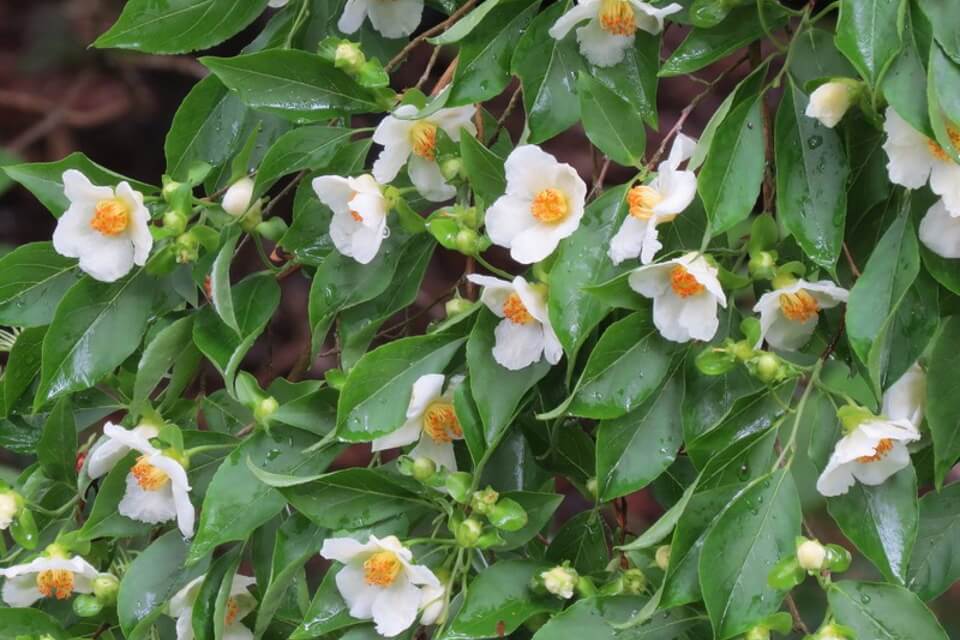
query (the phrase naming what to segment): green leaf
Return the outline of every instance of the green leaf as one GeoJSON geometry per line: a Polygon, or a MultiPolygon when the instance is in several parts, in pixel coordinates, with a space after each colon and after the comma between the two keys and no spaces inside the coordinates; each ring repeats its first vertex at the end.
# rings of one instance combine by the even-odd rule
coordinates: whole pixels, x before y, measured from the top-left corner
{"type": "Polygon", "coordinates": [[[551,283],[548,301],[548,309],[551,323],[568,356],[574,356],[587,336],[609,311],[609,306],[586,290],[587,286],[608,281],[629,267],[618,268],[613,265],[607,253],[611,239],[618,230],[627,210],[625,199],[627,187],[623,185],[609,190],[587,206],[579,228],[573,235],[561,241],[550,274],[551,283]]]}
{"type": "Polygon", "coordinates": [[[254,197],[258,197],[264,193],[282,176],[308,169],[320,169],[329,165],[344,146],[349,142],[354,131],[346,128],[317,125],[293,129],[280,136],[269,149],[263,159],[256,175],[256,187],[254,197]]]}
{"type": "Polygon", "coordinates": [[[597,434],[597,476],[601,501],[606,502],[642,489],[664,472],[674,461],[682,443],[681,407],[684,396],[684,383],[681,371],[674,369],[660,386],[641,406],[618,418],[600,422],[597,434]]]}
{"type": "Polygon", "coordinates": [[[193,349],[192,336],[194,316],[186,316],[175,321],[161,330],[145,348],[139,362],[132,396],[131,405],[140,405],[149,400],[150,394],[164,378],[167,372],[193,349]]]}
{"type": "Polygon", "coordinates": [[[607,541],[606,529],[603,519],[597,510],[588,510],[577,514],[565,523],[552,540],[546,552],[546,559],[556,563],[569,561],[572,567],[582,574],[598,573],[605,569],[610,560],[607,541]]]}
{"type": "MultiPolygon", "coordinates": [[[[659,73],[662,77],[685,75],[705,67],[765,35],[765,28],[754,5],[750,2],[750,6],[740,7],[732,11],[724,22],[710,29],[693,28],[684,40],[664,63],[659,73]]],[[[773,8],[769,5],[763,5],[765,9],[765,22],[771,30],[776,30],[786,22],[786,13],[778,7],[773,8]]]]}
{"type": "Polygon", "coordinates": [[[75,466],[77,451],[77,430],[69,399],[63,398],[55,404],[47,418],[37,449],[38,460],[47,475],[52,479],[70,482],[76,478],[75,466]]]}
{"type": "Polygon", "coordinates": [[[832,584],[827,593],[830,607],[838,623],[851,629],[860,639],[905,640],[947,640],[947,635],[932,612],[911,592],[897,585],[843,581],[832,584]]]}
{"type": "Polygon", "coordinates": [[[698,189],[711,224],[712,233],[718,234],[730,229],[747,218],[753,210],[762,186],[765,162],[765,145],[761,111],[762,107],[763,93],[758,93],[734,106],[717,127],[698,178],[698,189]]]}
{"type": "Polygon", "coordinates": [[[952,484],[937,492],[930,492],[920,499],[919,527],[907,575],[907,586],[925,601],[933,600],[947,590],[960,576],[960,484],[952,484]]]}
{"type": "Polygon", "coordinates": [[[407,513],[422,505],[415,492],[416,487],[403,477],[380,469],[351,468],[327,474],[309,483],[280,488],[281,492],[294,508],[319,526],[331,529],[355,529],[368,526],[407,513]]]}
{"type": "Polygon", "coordinates": [[[236,91],[245,104],[257,110],[272,113],[295,122],[316,122],[350,114],[377,112],[383,110],[371,92],[359,85],[350,77],[319,56],[298,50],[276,49],[229,58],[204,57],[200,60],[230,89],[236,91]]]}
{"type": "Polygon", "coordinates": [[[905,13],[905,24],[903,32],[903,47],[891,64],[882,81],[883,94],[895,111],[916,129],[929,137],[933,137],[928,111],[927,98],[927,73],[924,65],[926,56],[922,55],[918,32],[923,17],[917,13],[913,5],[908,4],[908,9],[905,13]]]}
{"type": "Polygon", "coordinates": [[[474,31],[483,21],[490,12],[500,4],[501,0],[490,0],[483,3],[458,20],[448,29],[439,35],[428,39],[431,44],[438,45],[442,45],[453,44],[459,42],[474,31]]]}
{"type": "Polygon", "coordinates": [[[492,354],[495,340],[493,331],[502,320],[484,308],[480,313],[467,342],[466,351],[470,386],[477,410],[483,423],[483,438],[487,447],[495,446],[504,430],[511,424],[518,406],[526,394],[550,371],[551,365],[543,359],[538,362],[516,371],[507,370],[495,361],[492,354]]]}
{"type": "Polygon", "coordinates": [[[212,306],[224,324],[235,332],[240,333],[240,328],[238,324],[235,312],[230,280],[230,270],[238,240],[242,234],[241,229],[236,225],[225,230],[223,243],[212,265],[210,276],[210,296],[212,306]]]}
{"type": "Polygon", "coordinates": [[[480,197],[486,205],[492,204],[501,195],[505,192],[506,185],[504,165],[504,160],[492,151],[483,146],[475,136],[461,136],[460,143],[460,153],[468,179],[476,195],[480,197]]]}
{"type": "Polygon", "coordinates": [[[545,141],[573,125],[579,117],[579,105],[573,91],[577,72],[585,66],[573,32],[559,42],[547,33],[556,21],[566,10],[570,2],[559,2],[549,7],[533,20],[517,44],[512,59],[512,72],[520,78],[523,89],[523,99],[530,134],[528,142],[536,144],[545,141]]]}
{"type": "Polygon", "coordinates": [[[223,615],[217,616],[216,612],[218,608],[224,608],[219,598],[224,584],[228,595],[241,557],[242,547],[236,546],[212,561],[208,570],[205,575],[195,599],[191,612],[192,626],[195,640],[211,640],[222,637],[223,615]],[[219,635],[216,631],[217,626],[221,627],[219,635]]]}
{"type": "Polygon", "coordinates": [[[60,302],[44,339],[40,384],[34,402],[35,409],[42,407],[46,402],[63,394],[92,387],[126,359],[140,345],[151,310],[157,287],[156,281],[147,275],[145,269],[139,269],[123,280],[113,283],[102,283],[89,278],[82,279],[69,289],[60,302]]]}
{"type": "Polygon", "coordinates": [[[132,49],[149,53],[181,53],[208,48],[220,43],[238,33],[262,13],[267,0],[252,0],[238,3],[233,0],[167,0],[158,3],[154,0],[130,0],[115,24],[94,42],[95,47],[132,49]]]}
{"type": "Polygon", "coordinates": [[[311,602],[302,622],[290,637],[290,640],[307,640],[325,635],[342,628],[359,624],[361,621],[349,616],[349,608],[338,591],[335,581],[335,576],[343,566],[335,562],[327,571],[311,602]]]}
{"type": "Polygon", "coordinates": [[[68,637],[57,620],[52,616],[38,609],[24,608],[2,608],[0,612],[0,626],[7,637],[15,639],[23,637],[32,638],[50,637],[54,640],[63,640],[68,637]]]}
{"type": "Polygon", "coordinates": [[[785,226],[794,236],[806,254],[820,266],[832,270],[841,250],[847,205],[846,192],[849,167],[842,140],[834,130],[825,127],[817,120],[806,116],[805,111],[809,98],[789,79],[776,117],[775,130],[775,152],[777,191],[777,210],[785,226]]]}
{"type": "Polygon", "coordinates": [[[57,305],[65,293],[76,281],[79,274],[75,260],[58,255],[49,242],[37,242],[20,246],[0,258],[0,325],[27,327],[46,325],[52,320],[57,305]]]}
{"type": "Polygon", "coordinates": [[[100,483],[92,508],[79,533],[80,540],[92,540],[105,537],[134,537],[148,534],[152,527],[149,524],[133,520],[118,513],[118,505],[126,492],[126,480],[131,468],[136,460],[137,454],[131,452],[115,465],[100,483]]]}
{"type": "Polygon", "coordinates": [[[798,87],[806,89],[811,81],[837,77],[855,77],[855,71],[849,63],[840,53],[835,45],[832,32],[818,28],[809,28],[796,35],[792,56],[790,60],[789,70],[798,87]]]}
{"type": "Polygon", "coordinates": [[[302,451],[316,442],[316,436],[303,431],[274,425],[269,433],[258,431],[230,453],[217,470],[208,488],[194,540],[190,550],[189,561],[194,562],[206,556],[214,547],[225,542],[244,539],[255,529],[277,515],[285,505],[284,497],[276,490],[260,482],[246,465],[248,458],[259,467],[271,472],[307,476],[322,473],[341,450],[338,446],[307,454],[302,451]]]}
{"type": "Polygon", "coordinates": [[[433,373],[441,373],[467,339],[454,331],[406,338],[387,343],[362,357],[350,372],[339,398],[337,432],[342,441],[365,442],[392,432],[404,423],[413,385],[420,376],[433,373]]]}
{"type": "Polygon", "coordinates": [[[527,543],[539,534],[551,521],[553,515],[563,501],[563,496],[559,494],[527,491],[511,491],[500,494],[503,497],[508,498],[519,504],[525,511],[528,517],[527,524],[519,530],[511,532],[501,531],[505,544],[495,547],[497,551],[514,549],[527,543]]]}
{"type": "Polygon", "coordinates": [[[525,621],[536,614],[558,612],[563,602],[554,596],[537,596],[529,589],[528,584],[533,576],[549,569],[551,565],[525,560],[502,560],[484,570],[471,582],[463,605],[443,635],[441,640],[456,640],[472,638],[508,637],[525,621]]]}
{"type": "Polygon", "coordinates": [[[596,640],[674,640],[678,638],[707,637],[700,635],[690,636],[698,626],[703,626],[704,617],[690,610],[677,610],[664,612],[645,624],[630,627],[625,631],[618,630],[615,626],[628,623],[645,604],[645,596],[618,595],[607,597],[598,597],[579,600],[567,609],[551,618],[534,636],[534,640],[569,640],[573,638],[588,638],[596,640]]]}
{"type": "Polygon", "coordinates": [[[2,383],[2,390],[3,402],[0,402],[0,407],[5,407],[7,414],[11,413],[15,404],[28,389],[39,374],[41,363],[42,343],[47,327],[32,327],[20,333],[7,357],[2,383]]]}
{"type": "Polygon", "coordinates": [[[27,189],[58,219],[70,205],[65,195],[62,180],[63,173],[69,169],[80,170],[94,185],[113,186],[122,181],[127,181],[135,190],[148,194],[157,192],[155,187],[120,175],[93,162],[80,152],[75,152],[60,160],[46,163],[28,163],[3,166],[2,170],[12,179],[27,189]]]}
{"type": "MultiPolygon", "coordinates": [[[[537,13],[541,0],[505,0],[494,7],[483,21],[459,42],[459,59],[446,105],[450,107],[482,102],[497,96],[506,88],[512,77],[510,71],[511,57],[524,29],[537,13]]],[[[483,6],[497,3],[487,3],[483,6]]]]}
{"type": "Polygon", "coordinates": [[[960,19],[960,6],[950,0],[918,0],[917,4],[932,26],[934,37],[947,54],[960,65],[960,36],[955,27],[960,19]]]}
{"type": "Polygon", "coordinates": [[[801,511],[798,495],[789,470],[781,469],[755,482],[742,491],[722,513],[707,535],[700,556],[700,580],[703,598],[718,640],[723,640],[744,633],[753,626],[778,610],[785,593],[771,588],[766,580],[770,568],[782,558],[795,552],[795,537],[800,533],[801,511]]]}
{"type": "Polygon", "coordinates": [[[901,36],[906,6],[905,0],[841,0],[835,40],[837,47],[850,61],[865,80],[871,85],[876,87],[892,61],[901,48],[901,36]]]}
{"type": "Polygon", "coordinates": [[[736,401],[731,409],[715,427],[694,437],[690,434],[685,435],[686,450],[693,462],[702,468],[715,456],[735,442],[741,442],[752,435],[765,432],[775,427],[778,421],[784,414],[793,389],[792,383],[787,383],[775,390],[763,390],[736,401]]]}
{"type": "Polygon", "coordinates": [[[117,604],[117,613],[123,633],[128,640],[139,640],[146,637],[155,620],[160,616],[168,600],[191,580],[205,573],[210,558],[203,557],[202,561],[188,566],[186,562],[188,546],[178,531],[174,530],[165,534],[153,542],[132,561],[121,580],[117,604]]]}
{"type": "Polygon", "coordinates": [[[877,567],[888,581],[904,584],[907,574],[907,566],[917,533],[918,521],[917,484],[916,475],[912,466],[908,466],[880,485],[868,486],[858,482],[844,495],[827,500],[830,514],[838,524],[846,537],[877,567]]]}
{"type": "Polygon", "coordinates": [[[650,34],[638,29],[634,37],[635,41],[634,46],[628,49],[623,61],[615,65],[607,67],[598,67],[590,65],[590,76],[604,85],[631,105],[651,127],[656,128],[658,124],[657,101],[657,73],[660,62],[659,56],[661,40],[660,34],[650,34]]]}
{"type": "Polygon", "coordinates": [[[639,112],[631,105],[603,84],[584,71],[580,71],[577,80],[577,87],[584,130],[592,143],[609,158],[624,166],[638,166],[642,164],[646,141],[644,122],[639,112]]]}
{"type": "Polygon", "coordinates": [[[936,482],[938,489],[942,487],[944,480],[960,455],[960,387],[960,380],[955,374],[956,357],[960,346],[960,317],[955,316],[946,320],[940,333],[933,345],[927,373],[927,421],[933,440],[936,482]]]}

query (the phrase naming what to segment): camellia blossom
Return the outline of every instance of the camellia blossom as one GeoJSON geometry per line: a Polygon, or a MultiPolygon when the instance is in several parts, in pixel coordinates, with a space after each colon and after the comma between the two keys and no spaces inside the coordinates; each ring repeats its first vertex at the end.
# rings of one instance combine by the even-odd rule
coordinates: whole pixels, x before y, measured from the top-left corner
{"type": "Polygon", "coordinates": [[[719,326],[717,304],[726,308],[726,298],[717,276],[717,271],[700,253],[690,252],[676,259],[637,268],[628,277],[629,286],[640,295],[653,299],[653,322],[664,339],[682,343],[693,339],[707,341],[713,338],[719,326]]]}
{"type": "Polygon", "coordinates": [[[541,573],[540,576],[543,581],[545,589],[550,593],[562,599],[569,599],[573,597],[575,588],[579,578],[578,572],[570,567],[564,566],[556,566],[541,573]]]}
{"type": "MultiPolygon", "coordinates": [[[[247,588],[257,583],[254,578],[238,574],[233,577],[229,596],[226,602],[223,635],[223,640],[253,640],[254,635],[241,621],[256,608],[256,600],[247,588]]],[[[168,606],[169,615],[176,619],[176,640],[193,640],[194,636],[192,621],[194,607],[205,577],[200,576],[189,583],[172,597],[168,606]]]]}
{"type": "Polygon", "coordinates": [[[650,264],[663,245],[658,239],[657,225],[672,221],[690,205],[695,198],[697,185],[696,176],[692,171],[679,171],[679,166],[690,158],[696,148],[696,141],[682,134],[678,134],[673,143],[668,158],[658,166],[657,176],[648,184],[631,187],[627,195],[629,214],[612,239],[608,254],[614,264],[619,264],[628,259],[639,257],[642,264],[650,264]]]}
{"type": "Polygon", "coordinates": [[[885,417],[895,420],[906,419],[919,429],[924,417],[926,404],[926,374],[918,363],[914,363],[894,384],[889,387],[883,395],[881,411],[885,417]]]}
{"type": "Polygon", "coordinates": [[[546,295],[542,287],[528,283],[522,276],[516,276],[511,283],[494,277],[470,274],[468,280],[484,287],[480,299],[494,314],[503,319],[495,328],[495,345],[492,352],[495,360],[508,370],[519,370],[539,361],[542,355],[552,365],[558,363],[563,353],[561,344],[549,320],[546,295]]]}
{"type": "MultiPolygon", "coordinates": [[[[883,146],[888,156],[887,169],[891,182],[913,189],[918,189],[928,182],[932,191],[941,197],[946,210],[951,216],[960,217],[960,165],[934,140],[927,137],[910,126],[892,107],[888,107],[885,116],[884,129],[888,137],[883,146]]],[[[948,124],[947,129],[951,141],[955,148],[960,149],[960,128],[948,124]]]]}
{"type": "Polygon", "coordinates": [[[785,350],[796,350],[803,346],[809,339],[816,327],[821,309],[831,308],[847,301],[849,292],[829,281],[808,282],[801,279],[766,293],[759,298],[752,311],[760,313],[760,334],[756,348],[765,340],[773,347],[785,350]]]}
{"type": "Polygon", "coordinates": [[[150,443],[150,431],[141,427],[130,431],[109,422],[104,425],[104,436],[115,443],[103,442],[91,454],[87,472],[92,479],[105,474],[124,456],[132,450],[141,454],[126,479],[126,491],[118,506],[118,513],[134,520],[154,524],[176,519],[181,533],[188,538],[193,536],[195,513],[189,496],[190,486],[184,466],[177,460],[165,454],[150,443]],[[110,447],[107,452],[97,454],[104,447],[110,447]]]}
{"type": "Polygon", "coordinates": [[[154,243],[148,227],[150,215],[144,204],[143,195],[135,190],[124,180],[115,187],[97,186],[78,170],[70,169],[63,173],[64,193],[71,204],[58,221],[52,237],[53,247],[62,256],[79,259],[79,268],[95,279],[104,282],[114,282],[129,273],[134,265],[144,266],[154,243]]]}
{"type": "Polygon", "coordinates": [[[826,128],[834,128],[840,121],[853,103],[858,91],[856,82],[848,80],[836,80],[824,83],[815,89],[811,95],[805,111],[805,116],[817,119],[826,128]]]}
{"type": "Polygon", "coordinates": [[[22,500],[14,491],[8,490],[2,490],[0,493],[0,531],[7,530],[19,513],[22,505],[22,500]]]}
{"type": "Polygon", "coordinates": [[[577,4],[557,20],[548,33],[557,40],[563,39],[577,25],[588,20],[586,25],[577,28],[577,38],[581,53],[594,65],[604,67],[616,65],[624,59],[626,51],[633,45],[637,29],[653,34],[659,34],[663,29],[665,17],[682,10],[682,5],[675,3],[659,8],[638,0],[578,0],[577,4]]]}
{"type": "Polygon", "coordinates": [[[60,551],[46,554],[27,563],[0,570],[0,574],[5,580],[2,590],[2,597],[5,603],[11,607],[29,607],[42,598],[53,598],[59,600],[66,600],[76,593],[88,594],[93,592],[93,581],[99,574],[96,568],[79,556],[70,557],[60,551]]]}
{"type": "Polygon", "coordinates": [[[338,29],[346,34],[352,34],[360,28],[365,18],[368,17],[374,29],[387,38],[399,38],[407,36],[414,32],[420,23],[424,4],[423,0],[347,0],[343,13],[338,22],[338,29]]]}
{"type": "Polygon", "coordinates": [[[505,162],[506,192],[486,211],[485,220],[486,230],[493,243],[510,249],[511,257],[522,264],[531,264],[543,260],[553,252],[561,240],[574,234],[583,216],[587,191],[586,184],[569,164],[558,162],[555,157],[534,145],[522,145],[512,151],[505,162]]]}
{"type": "Polygon", "coordinates": [[[960,258],[960,216],[952,216],[947,209],[945,202],[941,199],[931,206],[920,223],[918,235],[921,242],[931,251],[944,258],[951,259],[960,258]]]}
{"type": "Polygon", "coordinates": [[[824,496],[831,497],[846,494],[856,481],[873,486],[882,484],[885,480],[910,464],[910,458],[907,443],[919,440],[921,435],[916,426],[908,419],[891,419],[884,417],[870,416],[848,429],[847,434],[838,441],[825,469],[817,480],[816,489],[824,496]]]}
{"type": "Polygon", "coordinates": [[[423,197],[434,202],[440,202],[454,198],[457,190],[446,182],[436,161],[437,131],[442,129],[454,142],[459,142],[462,130],[466,130],[469,135],[476,135],[476,128],[472,120],[477,108],[472,105],[442,110],[420,119],[410,119],[418,113],[414,105],[402,105],[378,124],[373,135],[373,141],[384,147],[373,166],[372,172],[377,181],[385,185],[395,179],[403,165],[407,163],[407,170],[412,183],[423,197]]]}
{"type": "Polygon", "coordinates": [[[463,439],[463,432],[455,411],[453,401],[453,392],[463,378],[459,376],[451,379],[451,383],[444,392],[443,386],[446,378],[441,374],[429,374],[419,377],[414,384],[406,415],[406,422],[397,430],[385,436],[372,440],[372,452],[404,446],[419,441],[409,455],[414,459],[424,457],[451,471],[457,470],[453,441],[463,439]]]}
{"type": "Polygon", "coordinates": [[[441,588],[441,583],[428,567],[413,564],[412,553],[393,535],[381,539],[371,534],[366,545],[351,538],[329,538],[325,540],[320,552],[323,557],[344,564],[335,577],[338,590],[349,607],[350,616],[359,619],[373,619],[379,634],[388,637],[396,636],[414,623],[421,608],[426,602],[425,595],[433,598],[433,592],[427,593],[425,587],[441,588]]]}
{"type": "Polygon", "coordinates": [[[330,224],[330,235],[334,245],[341,254],[352,258],[361,264],[367,264],[375,258],[384,239],[389,236],[387,217],[390,208],[379,183],[370,175],[366,174],[355,178],[349,178],[333,175],[319,176],[312,181],[312,186],[319,199],[334,212],[330,224]]]}

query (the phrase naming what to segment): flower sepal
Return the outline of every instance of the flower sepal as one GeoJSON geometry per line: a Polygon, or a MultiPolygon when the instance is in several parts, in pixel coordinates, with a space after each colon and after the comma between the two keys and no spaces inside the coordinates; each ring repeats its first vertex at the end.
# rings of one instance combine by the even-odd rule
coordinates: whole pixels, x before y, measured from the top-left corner
{"type": "Polygon", "coordinates": [[[876,420],[877,416],[867,409],[857,405],[850,404],[840,407],[837,411],[837,416],[845,433],[849,434],[853,432],[862,424],[869,421],[876,420]]]}
{"type": "Polygon", "coordinates": [[[767,582],[772,588],[783,591],[789,591],[801,583],[806,577],[806,572],[800,565],[795,554],[792,554],[780,560],[771,570],[768,574],[767,582]]]}
{"type": "Polygon", "coordinates": [[[487,515],[488,519],[491,524],[498,529],[505,531],[512,532],[522,529],[528,523],[528,515],[524,508],[517,502],[509,498],[501,498],[488,510],[487,515]]]}
{"type": "Polygon", "coordinates": [[[81,618],[89,618],[94,617],[100,614],[106,605],[95,596],[90,594],[80,594],[73,599],[72,608],[74,614],[81,618]]]}

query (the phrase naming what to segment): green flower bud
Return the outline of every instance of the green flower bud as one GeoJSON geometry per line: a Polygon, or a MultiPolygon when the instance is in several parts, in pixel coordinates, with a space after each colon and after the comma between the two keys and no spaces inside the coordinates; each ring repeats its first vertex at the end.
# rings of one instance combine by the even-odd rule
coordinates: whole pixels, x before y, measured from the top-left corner
{"type": "Polygon", "coordinates": [[[104,573],[99,575],[93,580],[92,587],[94,596],[104,605],[110,605],[116,602],[119,586],[119,581],[117,577],[109,573],[104,573]]]}
{"type": "Polygon", "coordinates": [[[176,181],[170,180],[165,182],[162,189],[162,196],[165,201],[169,201],[171,198],[175,197],[177,193],[184,185],[176,181]]]}
{"type": "Polygon", "coordinates": [[[768,251],[759,251],[752,254],[748,264],[748,272],[753,280],[769,280],[773,279],[775,275],[776,261],[774,254],[768,251]]]}
{"type": "Polygon", "coordinates": [[[199,253],[200,242],[196,235],[189,231],[178,236],[175,242],[177,250],[177,262],[181,264],[191,263],[197,260],[199,253]]]}
{"type": "Polygon", "coordinates": [[[334,66],[351,74],[358,73],[367,60],[359,46],[352,42],[342,42],[335,48],[334,61],[334,66]]]}
{"type": "Polygon", "coordinates": [[[89,594],[82,594],[75,597],[72,604],[73,611],[78,617],[85,618],[93,617],[99,614],[104,607],[104,603],[94,596],[89,594]]]}
{"type": "Polygon", "coordinates": [[[450,182],[462,177],[463,165],[462,161],[458,158],[449,158],[440,165],[441,174],[446,181],[450,182]]]}
{"type": "Polygon", "coordinates": [[[587,479],[585,487],[590,496],[595,500],[599,500],[599,486],[598,481],[596,477],[591,477],[587,479]]]}
{"type": "Polygon", "coordinates": [[[787,591],[793,588],[802,582],[806,576],[806,572],[800,566],[795,554],[786,557],[775,565],[768,575],[768,584],[775,589],[783,591],[787,591]]]}
{"type": "Polygon", "coordinates": [[[456,250],[465,255],[476,255],[480,248],[481,240],[479,234],[473,230],[468,228],[464,228],[459,230],[456,236],[456,250]]]}
{"type": "Polygon", "coordinates": [[[256,225],[255,231],[262,236],[274,242],[279,242],[288,230],[286,222],[281,217],[273,217],[256,225]]]}
{"type": "Polygon", "coordinates": [[[661,545],[656,549],[655,556],[655,563],[661,570],[666,571],[669,565],[671,554],[671,545],[661,545]]]}
{"type": "Polygon", "coordinates": [[[748,631],[745,635],[745,640],[770,640],[770,630],[765,626],[761,625],[757,625],[748,630],[748,631]]]}
{"type": "Polygon", "coordinates": [[[825,625],[814,634],[815,640],[852,640],[856,635],[849,629],[835,623],[830,623],[825,625]]]}
{"type": "Polygon", "coordinates": [[[733,354],[726,349],[711,347],[708,346],[697,355],[695,362],[698,370],[705,375],[712,376],[722,375],[730,371],[736,364],[736,360],[733,354]]]}
{"type": "Polygon", "coordinates": [[[465,504],[469,497],[469,493],[472,482],[472,477],[470,473],[460,471],[448,474],[445,482],[445,486],[453,499],[458,503],[465,504]]]}
{"type": "Polygon", "coordinates": [[[497,502],[499,498],[499,493],[489,486],[481,491],[475,491],[471,497],[471,507],[473,511],[486,515],[497,502]]]}
{"type": "Polygon", "coordinates": [[[166,211],[163,215],[163,229],[172,236],[178,236],[186,230],[188,220],[186,215],[178,211],[172,209],[166,211]]]}
{"type": "Polygon", "coordinates": [[[224,195],[221,201],[221,206],[225,212],[232,216],[237,217],[243,216],[247,212],[251,205],[252,198],[254,191],[254,181],[248,176],[244,176],[229,186],[224,195]]]}
{"type": "Polygon", "coordinates": [[[271,417],[279,408],[279,403],[273,396],[268,396],[268,397],[261,399],[254,408],[253,413],[255,420],[260,424],[268,422],[271,417]]]}
{"type": "Polygon", "coordinates": [[[456,531],[455,536],[458,545],[465,548],[471,548],[476,546],[483,532],[483,527],[480,521],[474,518],[470,517],[461,522],[456,531]]]}
{"type": "Polygon", "coordinates": [[[412,471],[412,476],[420,482],[430,479],[436,472],[437,467],[435,462],[429,458],[424,457],[420,457],[413,460],[412,471]]]}
{"type": "Polygon", "coordinates": [[[631,568],[623,572],[623,586],[626,593],[637,595],[643,593],[647,583],[647,580],[644,573],[639,568],[631,568]]]}
{"type": "Polygon", "coordinates": [[[832,572],[841,573],[848,570],[852,562],[852,557],[850,552],[845,548],[839,545],[833,544],[826,545],[826,559],[825,564],[826,568],[832,572]]]}
{"type": "Polygon", "coordinates": [[[783,375],[783,370],[780,358],[774,354],[768,352],[764,352],[752,361],[754,368],[754,373],[758,379],[767,384],[779,381],[783,375]]]}
{"type": "Polygon", "coordinates": [[[501,498],[489,510],[488,514],[488,519],[493,526],[499,529],[510,532],[519,530],[526,526],[528,519],[528,514],[520,504],[509,498],[501,498]]]}
{"type": "Polygon", "coordinates": [[[742,340],[732,344],[730,347],[731,354],[739,361],[748,361],[756,355],[756,351],[752,345],[747,340],[742,340]]]}
{"type": "Polygon", "coordinates": [[[473,303],[469,300],[458,295],[457,296],[449,300],[445,303],[445,310],[447,318],[451,318],[467,312],[473,307],[473,303]]]}
{"type": "Polygon", "coordinates": [[[544,588],[547,592],[556,596],[562,599],[569,599],[573,597],[573,594],[579,580],[579,575],[577,571],[567,566],[556,566],[541,573],[540,576],[544,588]]]}

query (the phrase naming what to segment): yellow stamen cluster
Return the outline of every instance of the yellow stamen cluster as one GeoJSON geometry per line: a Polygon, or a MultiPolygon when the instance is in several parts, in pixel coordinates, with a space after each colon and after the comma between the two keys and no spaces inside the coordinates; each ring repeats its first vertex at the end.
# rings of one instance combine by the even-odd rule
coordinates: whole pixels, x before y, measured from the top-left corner
{"type": "Polygon", "coordinates": [[[819,305],[815,298],[805,290],[799,290],[793,293],[786,293],[780,294],[778,300],[781,311],[785,317],[792,321],[801,323],[809,320],[817,315],[819,311],[819,305]]]}
{"type": "Polygon", "coordinates": [[[546,223],[556,223],[565,219],[569,212],[569,204],[566,195],[558,189],[554,188],[547,188],[537,193],[531,204],[531,213],[536,219],[546,223]]]}
{"type": "Polygon", "coordinates": [[[63,569],[50,569],[39,572],[36,577],[36,582],[38,590],[43,596],[48,598],[53,597],[59,600],[63,600],[68,598],[72,595],[74,588],[74,576],[71,571],[63,569]]]}
{"type": "Polygon", "coordinates": [[[452,404],[445,402],[435,402],[430,405],[424,414],[423,423],[423,431],[438,443],[449,443],[455,438],[460,438],[463,434],[462,429],[452,404]]]}
{"type": "MultiPolygon", "coordinates": [[[[928,139],[927,144],[932,154],[942,161],[949,161],[953,158],[933,139],[928,139]]],[[[960,150],[960,129],[952,125],[947,125],[947,132],[952,145],[955,149],[960,150]]]]}
{"type": "Polygon", "coordinates": [[[532,322],[533,318],[523,303],[520,297],[517,293],[511,293],[504,302],[503,309],[504,316],[513,323],[518,324],[526,324],[532,322]]]}
{"type": "Polygon", "coordinates": [[[150,463],[145,456],[141,456],[131,470],[131,472],[141,488],[147,491],[155,491],[164,487],[170,480],[167,474],[150,463]]]}
{"type": "Polygon", "coordinates": [[[648,220],[654,216],[653,208],[663,200],[663,196],[658,191],[647,185],[632,187],[628,193],[627,199],[630,215],[641,220],[648,220]]]}
{"type": "Polygon", "coordinates": [[[599,15],[599,22],[602,29],[612,35],[627,36],[633,35],[637,29],[634,10],[628,0],[603,0],[599,15]]]}
{"type": "Polygon", "coordinates": [[[435,160],[436,148],[437,129],[436,125],[426,121],[418,121],[412,127],[410,131],[410,139],[413,151],[416,155],[428,160],[435,160]]]}
{"type": "Polygon", "coordinates": [[[226,603],[225,625],[229,626],[233,624],[237,621],[240,609],[239,604],[235,598],[231,596],[228,599],[226,603]]]}
{"type": "Polygon", "coordinates": [[[390,586],[395,580],[402,569],[402,565],[399,559],[393,552],[387,551],[378,551],[365,560],[363,564],[364,573],[364,577],[367,584],[383,587],[390,586]]]}
{"type": "Polygon", "coordinates": [[[886,438],[879,440],[876,446],[873,455],[867,456],[863,456],[856,458],[857,462],[864,463],[870,463],[879,461],[885,457],[893,447],[893,440],[886,438]]]}
{"type": "Polygon", "coordinates": [[[687,298],[702,293],[705,288],[683,265],[677,265],[670,271],[670,285],[675,294],[681,298],[687,298]]]}
{"type": "Polygon", "coordinates": [[[90,222],[92,228],[102,234],[108,236],[116,236],[123,232],[129,225],[129,207],[125,202],[118,198],[99,200],[95,206],[94,215],[90,222]]]}

